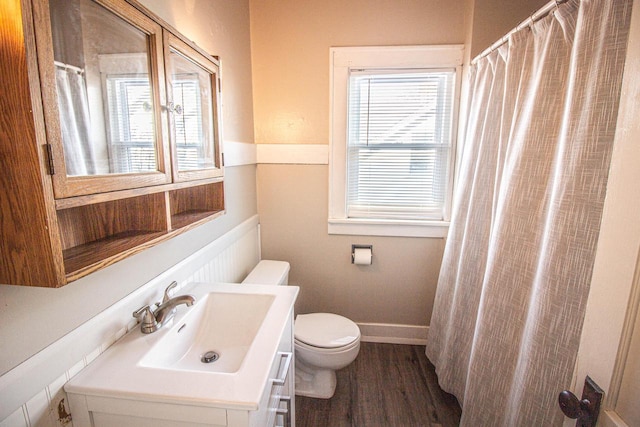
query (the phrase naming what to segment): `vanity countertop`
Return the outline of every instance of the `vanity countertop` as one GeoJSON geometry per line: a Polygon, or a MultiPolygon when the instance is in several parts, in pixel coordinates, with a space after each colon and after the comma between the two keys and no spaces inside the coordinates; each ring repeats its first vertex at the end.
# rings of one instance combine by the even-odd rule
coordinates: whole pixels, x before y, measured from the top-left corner
{"type": "Polygon", "coordinates": [[[183,288],[180,293],[192,294],[197,300],[193,307],[180,306],[172,323],[151,334],[143,334],[138,327],[131,331],[70,380],[64,387],[67,393],[134,400],[214,407],[230,409],[257,410],[270,370],[278,351],[279,341],[284,332],[300,288],[293,286],[281,286],[217,283],[194,283],[183,288]],[[234,372],[207,372],[207,365],[197,366],[194,370],[152,367],[146,366],[140,362],[166,334],[174,333],[189,321],[189,315],[202,299],[215,298],[216,293],[248,294],[273,296],[273,300],[238,370],[234,372]]]}

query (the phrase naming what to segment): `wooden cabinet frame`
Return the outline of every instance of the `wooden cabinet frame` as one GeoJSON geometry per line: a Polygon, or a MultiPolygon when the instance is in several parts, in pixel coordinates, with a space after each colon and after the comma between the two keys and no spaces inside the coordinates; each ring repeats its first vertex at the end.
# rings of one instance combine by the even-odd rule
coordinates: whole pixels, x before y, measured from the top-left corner
{"type": "MultiPolygon", "coordinates": [[[[221,160],[220,139],[221,139],[219,118],[220,104],[220,89],[219,66],[214,62],[179,38],[168,31],[164,31],[165,67],[168,75],[170,68],[170,52],[172,49],[178,52],[208,73],[210,77],[210,83],[213,97],[211,105],[212,113],[212,133],[215,160],[213,159],[216,168],[184,171],[179,170],[178,165],[177,142],[171,143],[172,153],[172,171],[175,182],[197,179],[219,177],[223,175],[222,161],[221,160]]],[[[167,91],[169,103],[173,102],[170,86],[170,76],[167,76],[167,91]]],[[[174,131],[175,127],[172,122],[174,117],[173,113],[169,113],[169,118],[172,131],[171,137],[174,138],[174,131]]]]}
{"type": "MultiPolygon", "coordinates": [[[[160,173],[77,177],[67,177],[60,134],[60,121],[56,95],[51,33],[47,0],[3,0],[0,5],[3,20],[0,24],[0,89],[0,111],[4,112],[0,120],[0,204],[0,283],[44,287],[59,287],[220,216],[225,213],[223,172],[219,142],[219,104],[214,114],[217,135],[216,166],[212,171],[172,175],[167,115],[161,112],[156,117],[157,134],[162,136],[162,146],[158,153],[160,173]],[[56,172],[51,176],[51,162],[56,172]]],[[[132,0],[92,0],[108,8],[150,36],[153,85],[157,87],[156,106],[165,105],[166,92],[163,57],[165,36],[174,45],[203,60],[218,75],[219,63],[139,4],[132,0]]],[[[218,92],[219,81],[216,77],[214,86],[218,92]]]]}
{"type": "Polygon", "coordinates": [[[158,172],[127,174],[118,174],[83,176],[68,176],[65,161],[61,130],[57,91],[55,85],[55,74],[52,32],[48,0],[33,0],[33,6],[38,63],[41,80],[42,96],[50,155],[50,161],[54,171],[52,175],[55,198],[62,198],[163,184],[171,182],[171,175],[169,153],[167,116],[160,107],[166,105],[166,96],[163,57],[163,44],[162,27],[130,4],[114,0],[91,0],[99,5],[103,6],[149,37],[150,70],[150,79],[154,96],[153,103],[158,107],[154,109],[154,117],[156,141],[156,153],[158,172]]]}

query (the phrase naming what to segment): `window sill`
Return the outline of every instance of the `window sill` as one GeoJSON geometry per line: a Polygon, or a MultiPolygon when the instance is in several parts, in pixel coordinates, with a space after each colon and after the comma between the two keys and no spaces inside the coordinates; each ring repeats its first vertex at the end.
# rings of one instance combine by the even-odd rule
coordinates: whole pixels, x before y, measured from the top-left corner
{"type": "Polygon", "coordinates": [[[353,235],[380,236],[407,237],[418,237],[443,238],[447,236],[449,225],[449,221],[407,221],[385,220],[347,219],[332,219],[330,218],[328,222],[328,234],[353,235]]]}

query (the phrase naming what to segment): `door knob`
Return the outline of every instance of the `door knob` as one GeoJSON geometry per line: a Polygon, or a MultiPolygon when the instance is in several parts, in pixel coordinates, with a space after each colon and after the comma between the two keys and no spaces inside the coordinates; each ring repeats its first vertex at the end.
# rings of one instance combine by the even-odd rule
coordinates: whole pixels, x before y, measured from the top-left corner
{"type": "Polygon", "coordinates": [[[604,393],[600,388],[591,378],[587,376],[584,384],[582,399],[578,399],[571,391],[567,390],[562,391],[558,397],[558,403],[563,413],[568,417],[572,419],[577,419],[576,427],[595,427],[599,413],[601,401],[604,393]]]}

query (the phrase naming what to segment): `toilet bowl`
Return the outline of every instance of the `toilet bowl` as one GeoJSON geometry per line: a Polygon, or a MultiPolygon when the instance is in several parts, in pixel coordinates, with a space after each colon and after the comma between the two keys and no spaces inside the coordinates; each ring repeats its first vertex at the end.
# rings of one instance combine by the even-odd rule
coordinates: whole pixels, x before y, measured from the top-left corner
{"type": "Polygon", "coordinates": [[[329,313],[298,314],[295,321],[294,331],[295,339],[294,343],[296,358],[295,386],[297,395],[327,399],[333,396],[337,384],[336,371],[345,367],[352,363],[358,355],[360,347],[360,330],[354,322],[342,316],[329,313]]]}
{"type": "MultiPolygon", "coordinates": [[[[333,396],[337,384],[336,371],[345,367],[354,361],[359,352],[361,335],[358,326],[348,318],[333,313],[312,313],[297,315],[294,324],[295,374],[295,394],[302,396],[327,399],[333,396]]],[[[262,260],[249,274],[242,283],[277,285],[288,285],[289,262],[262,260]]]]}

